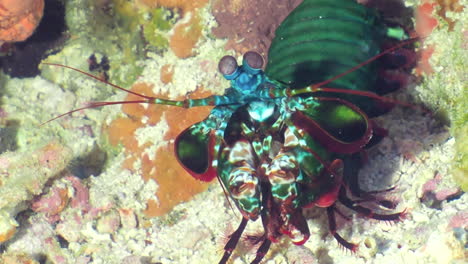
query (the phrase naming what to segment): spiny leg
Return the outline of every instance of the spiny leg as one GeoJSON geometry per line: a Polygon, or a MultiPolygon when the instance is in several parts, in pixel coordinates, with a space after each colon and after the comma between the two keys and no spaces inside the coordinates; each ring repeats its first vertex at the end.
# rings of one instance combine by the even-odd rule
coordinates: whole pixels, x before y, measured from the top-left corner
{"type": "Polygon", "coordinates": [[[223,264],[227,263],[227,262],[236,246],[248,222],[248,219],[244,218],[242,218],[242,220],[239,226],[235,232],[231,234],[229,241],[226,244],[224,248],[225,252],[222,258],[219,262],[219,264],[223,264]]]}
{"type": "Polygon", "coordinates": [[[357,245],[349,242],[339,235],[336,231],[336,222],[335,215],[334,213],[335,209],[334,205],[327,207],[327,213],[329,226],[329,230],[330,232],[338,242],[340,244],[344,247],[352,251],[353,252],[355,252],[357,248],[357,245]]]}
{"type": "Polygon", "coordinates": [[[386,208],[389,209],[395,209],[397,204],[393,201],[386,199],[381,199],[376,196],[376,194],[378,194],[388,192],[395,190],[396,186],[392,186],[392,187],[386,189],[373,191],[364,192],[363,200],[359,201],[355,201],[355,203],[370,202],[374,202],[381,206],[386,208]]]}
{"type": "Polygon", "coordinates": [[[342,188],[339,195],[338,200],[344,205],[350,209],[355,211],[358,213],[370,218],[383,221],[397,221],[401,219],[405,214],[405,211],[397,213],[391,214],[379,214],[368,208],[358,205],[356,205],[360,202],[356,202],[347,197],[345,188],[342,188]]]}
{"type": "Polygon", "coordinates": [[[271,243],[271,242],[265,235],[265,238],[263,242],[259,248],[256,253],[256,258],[250,263],[252,264],[256,264],[260,263],[260,262],[264,257],[268,251],[270,247],[271,243]]]}
{"type": "Polygon", "coordinates": [[[344,183],[349,189],[349,190],[353,196],[360,197],[366,192],[360,188],[358,178],[360,168],[361,169],[363,161],[362,162],[363,158],[360,153],[355,153],[343,159],[345,172],[344,170],[344,183]]]}

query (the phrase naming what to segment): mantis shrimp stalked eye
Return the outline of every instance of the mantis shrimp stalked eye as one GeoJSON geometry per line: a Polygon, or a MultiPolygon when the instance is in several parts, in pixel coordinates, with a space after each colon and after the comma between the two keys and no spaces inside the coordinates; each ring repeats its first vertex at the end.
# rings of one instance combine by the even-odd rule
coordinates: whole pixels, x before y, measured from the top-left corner
{"type": "Polygon", "coordinates": [[[236,76],[237,69],[238,67],[237,60],[232,56],[227,55],[222,58],[219,63],[218,66],[219,71],[224,75],[226,79],[234,79],[236,76]]]}
{"type": "Polygon", "coordinates": [[[252,74],[253,73],[262,69],[264,62],[264,61],[262,57],[259,53],[252,51],[248,51],[250,52],[246,52],[243,57],[243,63],[244,67],[247,67],[248,66],[252,74]]]}

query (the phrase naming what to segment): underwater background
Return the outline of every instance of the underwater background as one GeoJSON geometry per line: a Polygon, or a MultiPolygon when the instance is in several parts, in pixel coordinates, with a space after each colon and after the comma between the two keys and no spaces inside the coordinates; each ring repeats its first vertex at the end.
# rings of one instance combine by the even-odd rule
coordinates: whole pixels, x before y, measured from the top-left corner
{"type": "MultiPolygon", "coordinates": [[[[229,236],[238,225],[241,215],[231,208],[218,182],[202,183],[194,179],[180,167],[173,152],[174,138],[190,125],[206,118],[212,108],[180,109],[175,107],[133,104],[82,110],[44,124],[52,118],[95,101],[134,100],[138,98],[72,70],[42,63],[56,63],[76,68],[130,90],[147,95],[174,99],[199,98],[213,94],[222,94],[229,84],[217,71],[218,60],[225,55],[239,56],[250,50],[258,51],[267,59],[268,48],[277,26],[302,1],[298,0],[32,0],[24,1],[0,0],[0,263],[218,263],[229,236]]],[[[359,246],[357,253],[345,252],[328,232],[327,218],[324,209],[309,209],[306,213],[312,237],[302,246],[296,246],[285,239],[273,245],[262,263],[466,263],[467,251],[468,197],[463,193],[468,189],[467,94],[468,42],[466,0],[395,0],[359,1],[375,7],[424,36],[416,45],[419,60],[408,85],[390,96],[398,100],[424,106],[434,114],[428,114],[400,105],[375,121],[389,130],[389,135],[368,153],[368,162],[360,172],[360,185],[366,190],[381,190],[394,186],[398,188],[385,196],[399,203],[396,211],[408,210],[405,221],[390,224],[355,216],[348,221],[339,221],[339,233],[359,246]],[[396,6],[405,13],[391,14],[396,6]]],[[[231,259],[231,263],[249,263],[257,248],[242,238],[231,259]]],[[[261,222],[248,224],[247,234],[257,234],[261,229],[261,222]]]]}

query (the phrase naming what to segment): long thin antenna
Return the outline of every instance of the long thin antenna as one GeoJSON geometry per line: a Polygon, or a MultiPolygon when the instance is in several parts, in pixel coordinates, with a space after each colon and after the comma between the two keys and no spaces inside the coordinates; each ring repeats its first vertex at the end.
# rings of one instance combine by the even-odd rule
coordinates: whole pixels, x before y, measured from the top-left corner
{"type": "Polygon", "coordinates": [[[43,62],[42,64],[56,66],[70,69],[76,71],[101,82],[111,86],[115,88],[126,92],[143,98],[148,99],[153,99],[153,97],[142,95],[144,94],[137,93],[133,91],[126,89],[117,85],[104,80],[98,77],[86,72],[76,68],[70,66],[54,63],[43,62]]]}
{"type": "Polygon", "coordinates": [[[150,101],[148,100],[135,100],[133,101],[121,101],[101,102],[91,102],[86,105],[86,106],[75,109],[59,115],[40,124],[39,127],[65,116],[75,112],[83,110],[88,109],[96,108],[109,105],[124,104],[143,103],[147,103],[150,101]]]}
{"type": "Polygon", "coordinates": [[[414,42],[420,38],[412,38],[402,42],[395,46],[385,50],[382,52],[357,65],[344,72],[326,80],[315,84],[310,85],[315,88],[323,86],[332,82],[348,74],[353,72],[362,67],[370,63],[387,54],[403,47],[404,46],[414,42]]]}

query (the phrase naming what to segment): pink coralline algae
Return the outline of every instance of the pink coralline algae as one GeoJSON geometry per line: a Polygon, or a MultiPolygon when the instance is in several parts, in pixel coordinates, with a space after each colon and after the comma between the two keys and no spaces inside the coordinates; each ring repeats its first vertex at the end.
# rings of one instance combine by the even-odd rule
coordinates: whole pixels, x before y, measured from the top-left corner
{"type": "Polygon", "coordinates": [[[254,50],[261,53],[267,60],[266,55],[275,31],[278,26],[294,8],[302,2],[302,0],[261,0],[255,1],[255,4],[247,0],[216,0],[213,6],[213,13],[219,25],[218,27],[213,29],[213,34],[219,38],[228,38],[225,50],[234,49],[237,53],[242,54],[250,50],[254,50]]]}
{"type": "Polygon", "coordinates": [[[75,194],[71,201],[71,204],[72,208],[78,208],[86,212],[90,210],[89,197],[89,191],[85,185],[76,177],[72,176],[69,176],[65,179],[71,183],[74,189],[75,194]]]}
{"type": "Polygon", "coordinates": [[[443,178],[441,173],[437,173],[434,178],[428,181],[423,185],[422,190],[423,195],[422,197],[422,201],[432,206],[438,202],[446,200],[460,193],[459,187],[455,187],[445,186],[443,183],[443,178]]]}
{"type": "Polygon", "coordinates": [[[36,212],[41,212],[45,213],[48,217],[52,217],[57,215],[64,209],[68,202],[68,191],[66,187],[53,187],[50,192],[45,195],[38,198],[38,199],[34,200],[31,206],[31,209],[36,212]]]}
{"type": "Polygon", "coordinates": [[[454,228],[467,228],[468,226],[468,212],[466,211],[462,212],[459,212],[453,216],[450,220],[449,225],[449,227],[454,228]]]}
{"type": "Polygon", "coordinates": [[[89,191],[79,178],[72,175],[69,175],[60,181],[55,182],[48,192],[38,197],[32,202],[31,209],[36,212],[40,212],[45,214],[49,222],[52,223],[56,222],[60,220],[60,214],[69,204],[72,208],[76,208],[84,212],[88,212],[91,207],[89,203],[89,191]]]}
{"type": "MultiPolygon", "coordinates": [[[[48,191],[43,194],[36,197],[32,203],[31,207],[33,211],[37,212],[39,216],[44,218],[47,222],[55,226],[55,234],[59,235],[68,242],[81,242],[87,240],[87,235],[81,231],[91,224],[95,227],[95,230],[101,234],[112,234],[116,232],[120,229],[132,229],[137,228],[138,224],[137,215],[132,208],[121,208],[113,203],[106,203],[105,205],[97,207],[90,201],[90,191],[86,180],[83,180],[71,174],[69,174],[53,182],[48,191]]],[[[55,243],[56,238],[53,234],[46,242],[55,243]]],[[[57,263],[68,263],[57,259],[57,263]]]]}

